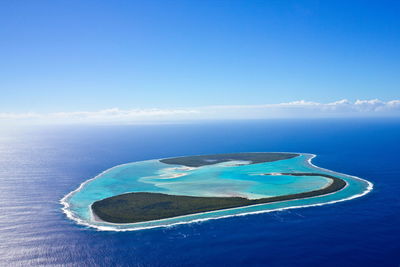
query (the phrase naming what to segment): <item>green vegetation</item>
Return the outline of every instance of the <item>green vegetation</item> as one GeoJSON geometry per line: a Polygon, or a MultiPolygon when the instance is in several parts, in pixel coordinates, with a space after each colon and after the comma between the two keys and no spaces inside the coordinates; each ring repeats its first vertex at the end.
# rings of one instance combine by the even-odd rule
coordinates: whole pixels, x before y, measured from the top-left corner
{"type": "Polygon", "coordinates": [[[236,153],[220,154],[208,155],[188,156],[163,159],[159,161],[166,164],[182,165],[190,167],[198,167],[236,160],[246,161],[250,161],[254,164],[281,160],[288,159],[298,156],[298,154],[290,153],[275,153],[262,152],[258,153],[236,153]]]}
{"type": "Polygon", "coordinates": [[[341,179],[330,175],[315,173],[283,173],[283,175],[306,176],[321,176],[332,179],[332,183],[328,186],[322,189],[302,193],[280,196],[251,200],[239,197],[201,197],[172,195],[157,193],[141,192],[129,193],[111,197],[93,203],[92,210],[96,216],[102,220],[113,223],[131,223],[162,219],[179,216],[197,213],[245,206],[304,198],[322,195],[335,192],[345,187],[346,182],[341,179]]]}

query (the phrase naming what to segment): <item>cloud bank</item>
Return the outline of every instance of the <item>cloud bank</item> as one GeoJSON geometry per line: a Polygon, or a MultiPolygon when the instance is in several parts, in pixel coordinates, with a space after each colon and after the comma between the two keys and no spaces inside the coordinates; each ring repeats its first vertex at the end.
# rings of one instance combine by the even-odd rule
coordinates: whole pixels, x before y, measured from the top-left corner
{"type": "Polygon", "coordinates": [[[113,108],[96,111],[86,111],[43,113],[37,113],[33,112],[25,113],[0,113],[0,121],[7,122],[50,123],[134,123],[188,121],[195,120],[241,119],[257,119],[280,118],[317,118],[340,117],[400,117],[400,100],[382,101],[377,99],[369,100],[357,100],[353,102],[345,99],[329,103],[322,103],[306,101],[302,100],[285,103],[258,105],[231,105],[207,106],[192,108],[162,109],[125,109],[113,108]]]}

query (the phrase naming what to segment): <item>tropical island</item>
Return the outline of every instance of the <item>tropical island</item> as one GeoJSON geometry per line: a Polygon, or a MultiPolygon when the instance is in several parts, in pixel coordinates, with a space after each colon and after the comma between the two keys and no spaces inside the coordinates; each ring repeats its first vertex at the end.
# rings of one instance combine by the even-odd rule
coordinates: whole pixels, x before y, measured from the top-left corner
{"type": "Polygon", "coordinates": [[[347,183],[339,178],[324,174],[312,173],[274,173],[273,175],[313,176],[322,176],[333,180],[327,187],[317,190],[302,193],[272,197],[267,198],[255,199],[254,200],[241,197],[199,197],[189,196],[171,195],[159,193],[141,192],[123,194],[97,201],[92,205],[92,209],[95,215],[101,220],[112,223],[132,223],[156,220],[192,214],[239,207],[260,204],[319,196],[335,192],[345,187],[347,183]]]}
{"type": "MultiPolygon", "coordinates": [[[[133,223],[150,221],[186,215],[240,207],[283,201],[313,197],[332,193],[342,189],[346,186],[346,181],[328,174],[314,173],[294,173],[262,173],[263,176],[274,175],[288,176],[323,177],[329,179],[329,183],[322,188],[298,193],[253,199],[249,199],[244,197],[213,197],[182,195],[176,195],[154,192],[135,192],[122,194],[103,199],[95,202],[91,206],[92,211],[96,219],[111,223],[133,223]]],[[[224,154],[193,156],[162,159],[160,162],[173,165],[182,165],[188,167],[200,167],[229,162],[235,162],[236,166],[256,164],[271,162],[293,158],[299,156],[299,154],[289,153],[236,153],[232,154],[224,154]]]]}
{"type": "Polygon", "coordinates": [[[203,155],[189,156],[170,158],[160,160],[160,162],[167,164],[177,165],[181,165],[189,167],[198,167],[217,164],[220,163],[232,161],[241,161],[248,162],[248,164],[256,164],[276,161],[280,160],[291,159],[300,155],[296,153],[275,153],[271,152],[267,153],[263,152],[254,152],[252,153],[229,153],[223,154],[203,155]]]}
{"type": "Polygon", "coordinates": [[[188,156],[149,160],[127,163],[113,167],[86,181],[62,199],[63,210],[69,218],[81,224],[103,230],[120,231],[146,229],[234,216],[261,213],[289,209],[324,205],[348,200],[365,195],[372,190],[373,184],[360,178],[320,168],[312,164],[313,154],[295,153],[249,152],[247,153],[236,153],[188,156]]]}

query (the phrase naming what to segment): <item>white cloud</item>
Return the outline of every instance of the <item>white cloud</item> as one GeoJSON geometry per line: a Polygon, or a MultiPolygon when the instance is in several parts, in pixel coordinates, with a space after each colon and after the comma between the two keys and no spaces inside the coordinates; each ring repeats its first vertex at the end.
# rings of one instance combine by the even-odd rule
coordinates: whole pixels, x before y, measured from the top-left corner
{"type": "Polygon", "coordinates": [[[208,119],[252,119],[275,118],[307,118],[330,117],[372,117],[383,116],[400,117],[400,100],[382,101],[377,99],[369,100],[357,100],[353,102],[345,99],[329,103],[321,103],[302,100],[285,103],[258,105],[232,105],[210,106],[193,108],[163,109],[156,108],[152,109],[125,109],[113,108],[96,111],[86,111],[43,113],[0,113],[0,121],[17,122],[66,123],[124,123],[147,122],[161,122],[191,120],[208,119]]]}
{"type": "Polygon", "coordinates": [[[47,114],[47,117],[56,119],[58,118],[67,119],[90,120],[125,120],[134,119],[138,120],[153,119],[161,119],[167,117],[171,117],[184,115],[193,114],[197,113],[197,111],[188,109],[138,109],[122,110],[118,108],[111,108],[98,111],[90,111],[68,112],[60,112],[47,114]]]}

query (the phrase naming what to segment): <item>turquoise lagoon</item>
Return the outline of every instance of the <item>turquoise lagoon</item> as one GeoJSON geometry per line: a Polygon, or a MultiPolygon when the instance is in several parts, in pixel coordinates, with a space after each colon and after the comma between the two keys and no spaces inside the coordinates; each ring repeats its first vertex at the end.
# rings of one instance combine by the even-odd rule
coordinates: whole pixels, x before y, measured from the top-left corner
{"type": "Polygon", "coordinates": [[[256,164],[250,164],[244,161],[233,161],[193,168],[180,165],[165,164],[157,160],[150,160],[125,164],[116,166],[81,184],[79,188],[65,196],[61,201],[64,206],[63,210],[69,218],[81,224],[94,227],[100,230],[111,230],[118,231],[137,230],[156,227],[163,227],[206,220],[296,208],[329,204],[362,196],[372,190],[373,184],[360,178],[331,171],[314,166],[310,161],[315,155],[307,154],[299,154],[299,156],[289,159],[256,164]],[[91,211],[91,204],[99,200],[113,196],[131,192],[156,192],[175,195],[206,196],[239,196],[252,199],[305,192],[325,188],[332,181],[322,176],[308,176],[262,175],[266,173],[286,173],[288,172],[309,172],[333,175],[346,181],[347,186],[339,191],[330,194],[314,197],[235,208],[195,214],[153,221],[125,224],[115,224],[96,220],[91,211]]]}

